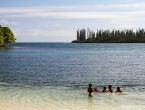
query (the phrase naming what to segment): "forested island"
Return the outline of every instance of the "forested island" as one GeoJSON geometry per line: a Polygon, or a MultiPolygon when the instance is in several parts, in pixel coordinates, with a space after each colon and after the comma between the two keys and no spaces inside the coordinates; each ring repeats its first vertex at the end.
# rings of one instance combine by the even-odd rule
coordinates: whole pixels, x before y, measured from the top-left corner
{"type": "Polygon", "coordinates": [[[104,29],[100,30],[98,28],[96,32],[95,33],[92,29],[91,31],[88,27],[87,31],[84,29],[79,30],[78,28],[77,33],[77,39],[72,41],[72,43],[145,43],[145,33],[144,29],[136,29],[135,33],[133,30],[133,29],[116,30],[113,29],[112,31],[108,30],[102,30],[104,29]]]}
{"type": "Polygon", "coordinates": [[[15,38],[13,33],[9,27],[2,27],[0,24],[0,47],[4,47],[5,45],[5,44],[13,42],[15,42],[16,38],[15,38]]]}

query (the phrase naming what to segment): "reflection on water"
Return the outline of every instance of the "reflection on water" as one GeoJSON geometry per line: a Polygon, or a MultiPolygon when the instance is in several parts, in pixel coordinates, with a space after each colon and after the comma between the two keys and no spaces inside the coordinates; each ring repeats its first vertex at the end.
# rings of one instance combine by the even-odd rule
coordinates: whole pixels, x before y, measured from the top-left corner
{"type": "Polygon", "coordinates": [[[12,49],[16,47],[12,46],[3,46],[5,47],[0,47],[1,51],[3,49],[12,49]]]}
{"type": "Polygon", "coordinates": [[[88,107],[87,105],[88,110],[94,110],[93,105],[94,107],[93,101],[93,97],[88,97],[88,107]]]}

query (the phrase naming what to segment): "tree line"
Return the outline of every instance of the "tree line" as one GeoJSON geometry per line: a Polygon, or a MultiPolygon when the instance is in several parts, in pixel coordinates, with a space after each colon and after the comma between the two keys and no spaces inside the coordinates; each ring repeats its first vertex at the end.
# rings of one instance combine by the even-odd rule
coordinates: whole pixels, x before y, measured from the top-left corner
{"type": "Polygon", "coordinates": [[[87,31],[84,29],[79,30],[78,28],[77,33],[77,39],[71,42],[97,42],[95,43],[100,42],[115,42],[113,43],[118,42],[145,42],[145,32],[143,28],[142,29],[138,28],[140,29],[136,29],[135,33],[133,30],[133,29],[116,30],[113,29],[112,31],[108,30],[102,30],[104,29],[100,30],[98,28],[96,32],[95,33],[92,29],[91,31],[88,27],[87,31]]]}
{"type": "Polygon", "coordinates": [[[9,27],[2,27],[0,24],[0,47],[3,46],[5,46],[5,44],[13,42],[15,42],[16,38],[15,38],[13,33],[9,27]]]}

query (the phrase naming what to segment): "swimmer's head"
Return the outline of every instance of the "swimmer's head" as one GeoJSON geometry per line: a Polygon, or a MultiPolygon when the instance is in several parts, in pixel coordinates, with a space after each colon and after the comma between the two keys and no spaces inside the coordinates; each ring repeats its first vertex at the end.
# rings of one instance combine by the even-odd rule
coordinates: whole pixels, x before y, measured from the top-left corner
{"type": "Polygon", "coordinates": [[[120,87],[117,87],[118,92],[120,89],[120,87]]]}
{"type": "Polygon", "coordinates": [[[89,84],[89,87],[92,87],[92,84],[89,84]]]}
{"type": "Polygon", "coordinates": [[[112,88],[112,85],[109,85],[108,88],[112,88]]]}
{"type": "Polygon", "coordinates": [[[106,87],[103,87],[104,90],[106,90],[106,87]]]}

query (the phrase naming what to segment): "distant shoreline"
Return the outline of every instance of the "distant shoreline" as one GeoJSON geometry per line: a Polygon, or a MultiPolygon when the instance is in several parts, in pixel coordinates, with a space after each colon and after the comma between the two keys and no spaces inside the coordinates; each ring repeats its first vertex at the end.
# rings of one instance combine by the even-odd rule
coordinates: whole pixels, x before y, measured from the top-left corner
{"type": "Polygon", "coordinates": [[[7,46],[3,45],[5,46],[0,46],[0,48],[5,48],[7,46]]]}
{"type": "Polygon", "coordinates": [[[123,42],[103,42],[91,41],[73,41],[70,43],[145,43],[145,41],[143,42],[144,41],[137,42],[133,41],[123,42]]]}
{"type": "Polygon", "coordinates": [[[136,31],[133,31],[133,27],[132,29],[118,30],[114,30],[114,28],[111,32],[110,30],[99,29],[98,28],[96,32],[92,30],[91,30],[88,28],[87,30],[83,29],[79,30],[78,28],[77,32],[77,36],[76,40],[73,40],[72,43],[145,43],[145,31],[142,27],[142,29],[139,28],[138,31],[136,28],[136,31]]]}
{"type": "Polygon", "coordinates": [[[4,49],[15,48],[13,46],[0,46],[0,49],[4,49]]]}

